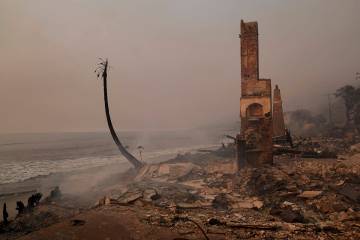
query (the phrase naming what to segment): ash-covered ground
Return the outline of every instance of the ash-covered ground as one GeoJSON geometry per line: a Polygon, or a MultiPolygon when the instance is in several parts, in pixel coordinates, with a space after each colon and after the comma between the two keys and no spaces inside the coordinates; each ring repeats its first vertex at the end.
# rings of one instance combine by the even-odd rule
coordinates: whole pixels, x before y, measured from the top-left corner
{"type": "Polygon", "coordinates": [[[93,199],[94,204],[85,207],[69,196],[56,194],[43,200],[33,210],[25,212],[6,225],[1,224],[0,239],[360,239],[360,144],[350,144],[343,140],[326,138],[310,139],[298,139],[295,143],[302,152],[282,153],[274,157],[274,165],[257,168],[245,168],[234,173],[234,148],[232,144],[219,150],[180,155],[164,163],[148,165],[139,172],[129,171],[119,176],[115,184],[107,186],[100,186],[98,190],[106,196],[93,199]],[[326,156],[337,156],[332,158],[326,156]]]}

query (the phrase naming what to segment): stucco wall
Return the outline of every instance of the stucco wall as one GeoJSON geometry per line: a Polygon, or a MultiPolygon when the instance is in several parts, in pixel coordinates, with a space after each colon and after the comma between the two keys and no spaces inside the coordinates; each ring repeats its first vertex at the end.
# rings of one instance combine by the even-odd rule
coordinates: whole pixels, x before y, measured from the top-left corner
{"type": "Polygon", "coordinates": [[[271,99],[268,97],[247,97],[245,98],[241,98],[240,101],[240,116],[243,117],[241,118],[246,117],[246,110],[250,104],[257,103],[263,106],[263,110],[264,114],[271,112],[271,99]]]}

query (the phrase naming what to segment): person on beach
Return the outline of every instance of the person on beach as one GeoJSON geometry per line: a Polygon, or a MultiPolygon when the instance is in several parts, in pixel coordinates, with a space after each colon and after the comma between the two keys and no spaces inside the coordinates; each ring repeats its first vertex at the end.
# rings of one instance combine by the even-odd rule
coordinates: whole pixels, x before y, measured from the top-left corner
{"type": "Polygon", "coordinates": [[[25,206],[23,202],[21,201],[17,201],[17,205],[16,210],[18,211],[18,215],[20,215],[24,213],[25,211],[25,206]]]}
{"type": "Polygon", "coordinates": [[[42,198],[42,194],[41,193],[37,193],[32,195],[28,198],[28,203],[27,207],[30,211],[31,210],[36,206],[39,205],[40,199],[42,198]]]}
{"type": "Polygon", "coordinates": [[[3,208],[3,223],[6,224],[8,223],[8,215],[9,217],[7,210],[6,203],[4,203],[3,208]]]}

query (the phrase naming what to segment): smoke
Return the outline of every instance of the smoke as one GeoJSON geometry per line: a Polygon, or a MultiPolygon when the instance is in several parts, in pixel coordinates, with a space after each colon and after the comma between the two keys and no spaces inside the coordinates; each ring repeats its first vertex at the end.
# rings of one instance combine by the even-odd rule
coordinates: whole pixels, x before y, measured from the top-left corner
{"type": "MultiPolygon", "coordinates": [[[[129,170],[131,166],[123,156],[117,150],[115,144],[105,139],[105,143],[114,147],[114,150],[105,150],[114,155],[106,157],[107,162],[111,163],[104,166],[100,166],[84,169],[75,169],[69,172],[60,172],[49,174],[48,176],[35,178],[39,181],[38,186],[38,190],[46,196],[55,186],[59,186],[61,191],[66,195],[75,198],[77,203],[84,205],[94,204],[94,201],[114,190],[122,189],[126,179],[121,177],[121,174],[129,170]]],[[[183,154],[189,152],[194,152],[200,148],[215,147],[219,147],[225,134],[229,134],[233,135],[236,131],[233,124],[223,124],[202,128],[185,130],[136,132],[124,132],[118,133],[124,145],[129,146],[129,151],[139,158],[137,147],[140,145],[144,147],[143,153],[143,160],[149,164],[168,160],[174,157],[178,154],[183,154]]],[[[79,138],[82,143],[82,148],[87,147],[87,144],[93,144],[94,139],[90,141],[85,139],[96,138],[95,137],[102,139],[98,145],[102,145],[104,138],[103,134],[91,134],[86,137],[79,138]]],[[[98,158],[95,165],[106,159],[98,158]]],[[[72,142],[73,145],[81,143],[72,142]]],[[[111,140],[111,135],[107,137],[111,140]]],[[[98,150],[104,150],[100,148],[98,150]]]]}
{"type": "Polygon", "coordinates": [[[294,135],[308,137],[320,135],[324,134],[328,128],[326,127],[327,119],[321,114],[315,114],[308,110],[304,109],[300,109],[294,111],[285,113],[285,123],[286,125],[294,135]]]}
{"type": "Polygon", "coordinates": [[[92,131],[105,129],[101,84],[93,73],[98,57],[108,57],[112,68],[109,74],[109,85],[110,103],[114,124],[122,129],[172,129],[185,128],[216,123],[225,119],[238,120],[240,91],[240,43],[238,37],[240,19],[259,22],[260,40],[260,76],[272,79],[273,85],[278,84],[282,91],[285,109],[311,108],[315,103],[325,103],[327,98],[322,95],[352,79],[358,68],[360,34],[358,9],[360,2],[356,0],[341,2],[334,0],[304,1],[257,1],[225,1],[220,4],[216,0],[178,1],[153,0],[97,1],[90,0],[56,1],[38,0],[36,4],[26,1],[1,0],[0,4],[1,68],[0,109],[0,132],[92,131]]]}

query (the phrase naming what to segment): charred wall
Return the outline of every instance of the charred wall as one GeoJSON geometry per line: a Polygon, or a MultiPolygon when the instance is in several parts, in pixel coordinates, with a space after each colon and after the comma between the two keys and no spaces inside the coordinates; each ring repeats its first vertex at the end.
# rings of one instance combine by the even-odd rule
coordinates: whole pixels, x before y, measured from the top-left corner
{"type": "Polygon", "coordinates": [[[240,137],[246,144],[245,152],[247,165],[258,166],[272,163],[272,135],[273,131],[272,124],[272,100],[271,79],[259,79],[259,57],[258,34],[258,26],[257,22],[247,22],[241,21],[241,79],[241,91],[240,108],[241,128],[240,137]]]}
{"type": "Polygon", "coordinates": [[[273,100],[273,135],[276,136],[284,136],[285,134],[285,126],[283,110],[282,105],[281,93],[280,90],[276,84],[274,91],[273,100]]]}

